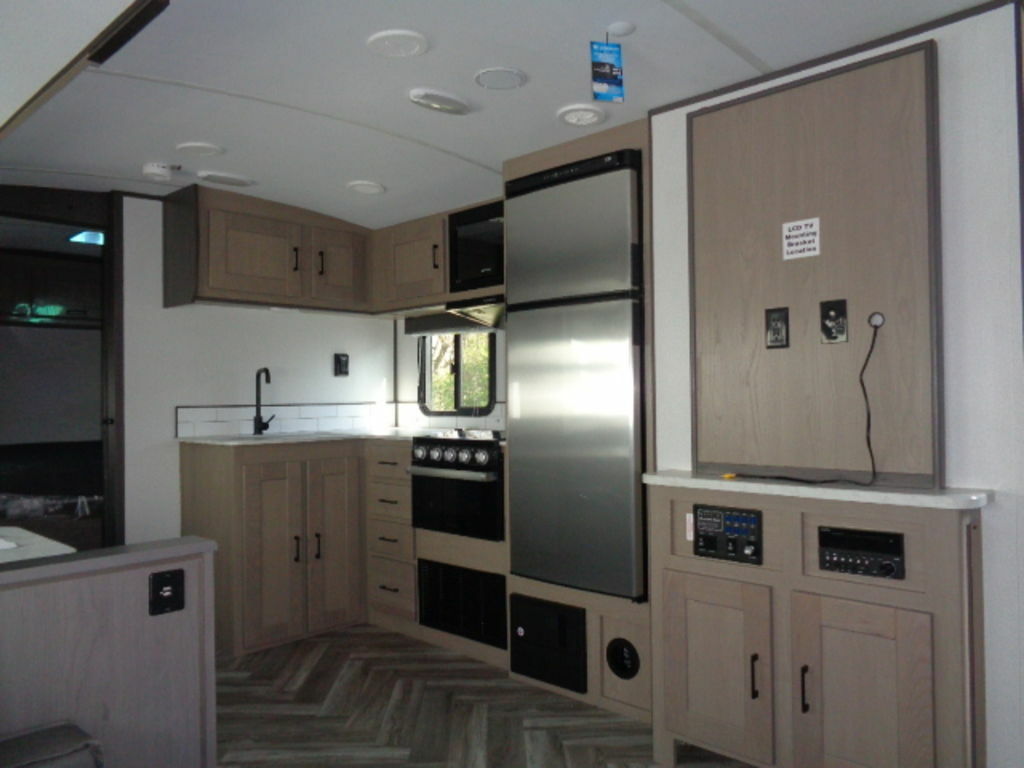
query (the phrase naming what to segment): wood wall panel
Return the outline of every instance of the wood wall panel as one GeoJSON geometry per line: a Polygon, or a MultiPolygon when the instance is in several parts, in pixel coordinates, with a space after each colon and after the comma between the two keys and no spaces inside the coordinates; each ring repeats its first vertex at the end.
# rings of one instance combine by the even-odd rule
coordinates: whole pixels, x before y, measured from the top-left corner
{"type": "Polygon", "coordinates": [[[867,472],[871,468],[865,444],[865,409],[858,376],[871,340],[868,314],[880,310],[886,318],[865,377],[873,416],[872,436],[879,472],[932,479],[937,475],[934,418],[935,323],[932,267],[935,236],[930,227],[929,89],[932,48],[919,46],[909,52],[694,115],[690,122],[696,453],[698,464],[867,472]],[[820,218],[821,255],[783,261],[782,225],[814,217],[820,218]],[[820,341],[819,302],[845,298],[850,320],[847,343],[825,344],[820,341]],[[788,349],[766,349],[764,310],[789,307],[790,337],[788,349]]]}
{"type": "Polygon", "coordinates": [[[0,735],[70,720],[101,741],[107,764],[127,768],[189,768],[214,767],[216,742],[212,608],[213,543],[192,537],[109,549],[17,563],[0,569],[0,614],[3,618],[0,634],[0,735]],[[149,616],[149,575],[174,568],[184,570],[185,606],[181,611],[149,616]]]}

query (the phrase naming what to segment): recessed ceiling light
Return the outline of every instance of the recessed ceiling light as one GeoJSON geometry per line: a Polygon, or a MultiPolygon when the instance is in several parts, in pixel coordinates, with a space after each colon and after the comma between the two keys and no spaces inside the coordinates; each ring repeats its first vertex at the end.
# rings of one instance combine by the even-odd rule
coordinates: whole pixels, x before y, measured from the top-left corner
{"type": "Polygon", "coordinates": [[[525,73],[517,69],[502,67],[492,67],[483,69],[477,72],[474,78],[478,85],[488,89],[499,90],[514,89],[520,87],[526,83],[527,77],[525,73]]]}
{"type": "Polygon", "coordinates": [[[469,104],[453,94],[429,88],[420,87],[412,89],[409,93],[409,99],[416,104],[423,107],[448,114],[457,115],[467,114],[470,110],[469,104]]]}
{"type": "Polygon", "coordinates": [[[568,124],[578,127],[584,127],[598,124],[604,121],[608,115],[600,108],[596,106],[587,104],[572,104],[563,107],[557,111],[557,117],[568,124]]]}
{"type": "Polygon", "coordinates": [[[222,146],[208,142],[198,141],[188,141],[176,144],[176,151],[198,156],[215,156],[224,154],[227,150],[222,146]]]}
{"type": "Polygon", "coordinates": [[[359,193],[369,195],[374,195],[383,193],[386,189],[383,185],[377,182],[368,180],[354,180],[346,183],[346,188],[359,193]]]}
{"type": "Polygon", "coordinates": [[[366,41],[367,48],[380,55],[391,57],[409,57],[424,54],[428,49],[429,45],[425,36],[416,31],[400,29],[389,29],[380,31],[370,36],[366,41]]]}
{"type": "Polygon", "coordinates": [[[243,176],[225,172],[206,170],[199,170],[196,175],[202,180],[217,184],[242,187],[254,185],[255,181],[243,176]]]}
{"type": "Polygon", "coordinates": [[[620,37],[628,36],[634,32],[636,28],[635,24],[627,21],[612,22],[607,28],[607,31],[610,35],[620,37]]]}
{"type": "Polygon", "coordinates": [[[69,242],[92,245],[100,246],[104,245],[105,239],[103,231],[92,231],[86,230],[78,233],[69,238],[69,242]]]}

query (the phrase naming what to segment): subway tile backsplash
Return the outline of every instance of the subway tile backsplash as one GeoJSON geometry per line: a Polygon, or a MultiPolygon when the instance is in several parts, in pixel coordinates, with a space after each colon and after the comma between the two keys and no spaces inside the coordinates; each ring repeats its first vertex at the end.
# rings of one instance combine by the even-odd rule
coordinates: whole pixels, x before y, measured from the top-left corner
{"type": "MultiPolygon", "coordinates": [[[[395,403],[363,403],[263,405],[263,417],[275,416],[267,431],[273,433],[363,430],[395,426],[395,403]]],[[[254,410],[252,405],[178,406],[176,412],[175,436],[180,438],[252,434],[254,410]]],[[[451,416],[427,416],[420,411],[418,402],[403,402],[398,404],[397,426],[408,428],[435,429],[457,428],[506,430],[506,405],[502,401],[497,404],[490,415],[479,417],[451,416]]]]}
{"type": "MultiPolygon", "coordinates": [[[[356,403],[264,405],[262,409],[264,419],[274,416],[267,431],[271,433],[282,433],[372,429],[394,425],[394,403],[356,403]]],[[[228,405],[202,406],[180,406],[176,408],[175,436],[180,438],[252,434],[255,409],[252,405],[228,405]]]]}

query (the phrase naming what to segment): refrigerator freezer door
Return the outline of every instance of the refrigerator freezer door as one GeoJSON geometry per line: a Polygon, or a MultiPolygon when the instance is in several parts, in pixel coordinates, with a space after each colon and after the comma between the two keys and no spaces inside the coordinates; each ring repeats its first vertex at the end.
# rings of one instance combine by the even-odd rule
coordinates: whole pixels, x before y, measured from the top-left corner
{"type": "Polygon", "coordinates": [[[636,175],[631,169],[623,169],[531,192],[505,201],[506,302],[512,304],[623,291],[633,287],[632,246],[639,242],[636,175]]]}
{"type": "Polygon", "coordinates": [[[635,301],[614,300],[511,311],[507,317],[509,397],[508,432],[511,570],[514,574],[593,591],[630,597],[643,595],[643,536],[640,494],[639,352],[632,333],[635,301]]]}

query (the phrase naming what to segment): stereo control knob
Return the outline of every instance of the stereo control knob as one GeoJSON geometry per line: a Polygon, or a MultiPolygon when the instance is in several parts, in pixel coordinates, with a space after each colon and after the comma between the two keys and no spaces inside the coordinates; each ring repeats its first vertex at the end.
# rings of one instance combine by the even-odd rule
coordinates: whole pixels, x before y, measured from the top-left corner
{"type": "Polygon", "coordinates": [[[752,557],[756,554],[756,549],[755,545],[749,543],[744,546],[743,551],[744,556],[748,557],[752,557]]]}
{"type": "Polygon", "coordinates": [[[451,447],[444,450],[444,459],[446,462],[453,463],[455,462],[457,456],[457,452],[455,448],[451,447]]]}
{"type": "Polygon", "coordinates": [[[894,563],[890,561],[884,561],[878,565],[878,573],[884,577],[891,577],[895,575],[896,571],[896,567],[894,563]]]}
{"type": "Polygon", "coordinates": [[[482,466],[488,464],[490,457],[488,451],[481,449],[477,449],[474,455],[474,459],[477,464],[482,466]]]}
{"type": "Polygon", "coordinates": [[[413,457],[417,460],[422,460],[426,457],[428,452],[426,447],[421,445],[416,445],[413,450],[413,457]]]}
{"type": "Polygon", "coordinates": [[[442,448],[435,446],[430,448],[429,452],[429,456],[430,460],[435,461],[440,461],[442,457],[443,453],[442,448]]]}
{"type": "Polygon", "coordinates": [[[472,460],[472,452],[469,448],[464,448],[458,451],[458,457],[459,463],[464,464],[469,464],[472,460]]]}

